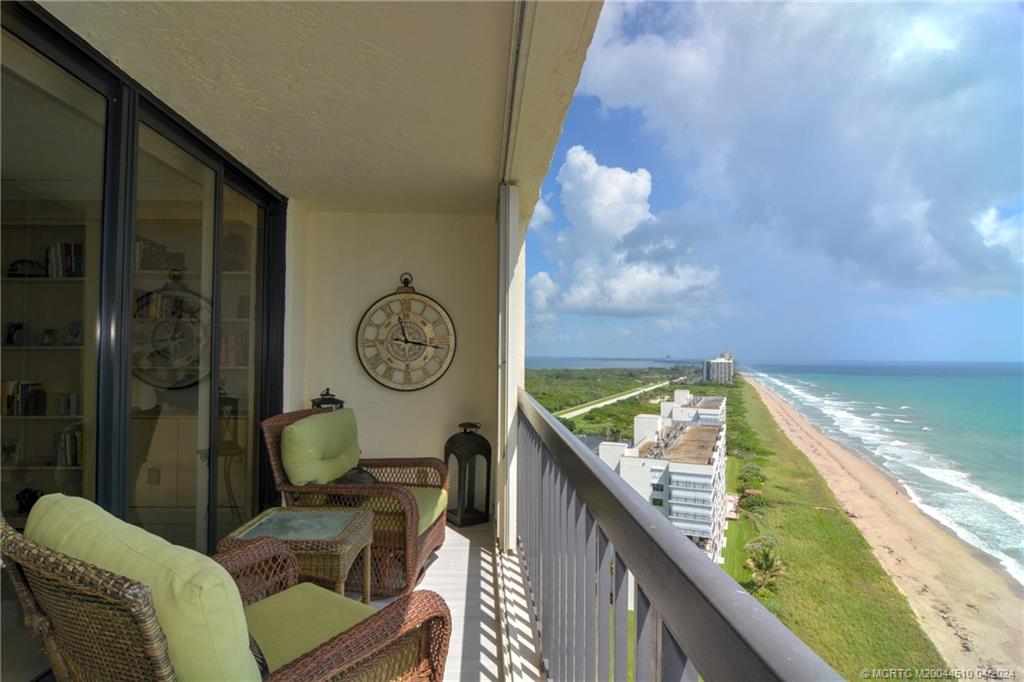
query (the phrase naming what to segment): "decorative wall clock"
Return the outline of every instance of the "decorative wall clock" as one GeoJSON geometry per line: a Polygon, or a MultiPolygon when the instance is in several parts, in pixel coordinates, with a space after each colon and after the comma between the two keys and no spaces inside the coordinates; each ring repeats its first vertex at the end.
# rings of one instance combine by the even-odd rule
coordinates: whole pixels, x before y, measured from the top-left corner
{"type": "Polygon", "coordinates": [[[449,314],[437,301],[416,291],[411,285],[412,275],[404,272],[400,278],[402,285],[392,294],[385,296],[374,303],[365,311],[357,328],[356,345],[357,353],[365,370],[375,381],[391,389],[409,391],[425,388],[441,378],[451,365],[456,347],[455,329],[449,314]]]}
{"type": "Polygon", "coordinates": [[[196,384],[210,372],[212,308],[206,300],[182,284],[180,271],[175,270],[170,273],[170,281],[160,289],[144,293],[136,298],[133,311],[132,373],[135,377],[153,387],[170,390],[187,388],[196,384]]]}

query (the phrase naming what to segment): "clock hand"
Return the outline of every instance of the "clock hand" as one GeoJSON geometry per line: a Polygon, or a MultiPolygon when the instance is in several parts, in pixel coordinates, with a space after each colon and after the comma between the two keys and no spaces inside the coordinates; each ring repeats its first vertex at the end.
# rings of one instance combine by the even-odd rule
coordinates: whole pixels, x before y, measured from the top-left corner
{"type": "Polygon", "coordinates": [[[402,332],[403,340],[406,343],[410,343],[409,339],[408,339],[404,328],[404,324],[401,318],[399,318],[399,322],[401,331],[402,332]]]}
{"type": "Polygon", "coordinates": [[[442,346],[415,341],[409,341],[405,342],[411,345],[415,345],[427,347],[436,349],[440,349],[442,346]]]}

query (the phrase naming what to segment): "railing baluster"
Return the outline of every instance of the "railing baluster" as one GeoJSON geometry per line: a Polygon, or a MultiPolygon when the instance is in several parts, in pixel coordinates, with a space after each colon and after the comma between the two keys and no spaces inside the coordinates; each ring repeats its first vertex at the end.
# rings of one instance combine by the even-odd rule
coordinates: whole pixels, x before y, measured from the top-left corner
{"type": "Polygon", "coordinates": [[[583,612],[584,640],[583,653],[585,662],[583,672],[584,680],[591,682],[597,679],[597,655],[596,628],[599,611],[597,604],[597,539],[598,529],[595,520],[588,510],[584,506],[584,516],[586,540],[585,561],[583,576],[583,612]]]}
{"type": "Polygon", "coordinates": [[[574,677],[581,682],[593,682],[593,678],[588,679],[585,675],[587,619],[586,612],[586,571],[587,567],[586,556],[586,508],[578,496],[574,496],[575,501],[574,512],[575,524],[573,536],[574,562],[573,602],[574,606],[573,625],[574,641],[573,645],[574,659],[573,667],[574,677]]]}
{"type": "Polygon", "coordinates": [[[542,528],[543,542],[540,556],[541,590],[542,597],[539,610],[541,626],[541,656],[546,672],[552,672],[552,662],[550,658],[554,645],[552,634],[554,625],[552,618],[554,600],[553,555],[552,533],[555,515],[553,508],[553,493],[555,484],[554,463],[546,450],[543,454],[544,464],[544,475],[542,507],[544,523],[542,528]]]}
{"type": "Polygon", "coordinates": [[[558,661],[556,680],[567,680],[567,645],[568,614],[567,605],[569,588],[568,577],[567,525],[568,521],[569,485],[564,473],[560,471],[559,502],[559,519],[557,549],[559,574],[558,579],[558,610],[559,614],[557,627],[558,649],[555,656],[558,661]]]}
{"type": "Polygon", "coordinates": [[[567,497],[565,536],[566,570],[565,624],[566,632],[565,674],[563,679],[573,681],[576,677],[576,660],[575,653],[577,638],[577,628],[575,608],[576,590],[576,516],[577,496],[575,491],[570,484],[567,497]]]}
{"type": "Polygon", "coordinates": [[[635,580],[635,634],[636,640],[634,652],[635,669],[634,682],[651,682],[655,679],[656,657],[656,649],[654,645],[654,639],[656,614],[651,607],[649,599],[639,584],[635,580]]]}
{"type": "Polygon", "coordinates": [[[612,616],[611,602],[612,594],[611,588],[612,550],[610,543],[599,525],[595,524],[598,536],[598,546],[599,558],[597,584],[597,625],[598,639],[597,643],[598,667],[596,679],[602,682],[609,682],[611,673],[610,620],[612,616]]]}
{"type": "Polygon", "coordinates": [[[616,551],[614,558],[614,679],[617,682],[621,680],[627,680],[627,643],[629,638],[627,622],[628,612],[628,577],[625,565],[616,551]]]}
{"type": "Polygon", "coordinates": [[[660,681],[665,682],[696,682],[696,671],[692,666],[688,666],[687,657],[666,627],[662,623],[661,628],[661,651],[660,656],[661,668],[660,681]],[[692,679],[687,677],[687,670],[692,674],[692,679]]]}

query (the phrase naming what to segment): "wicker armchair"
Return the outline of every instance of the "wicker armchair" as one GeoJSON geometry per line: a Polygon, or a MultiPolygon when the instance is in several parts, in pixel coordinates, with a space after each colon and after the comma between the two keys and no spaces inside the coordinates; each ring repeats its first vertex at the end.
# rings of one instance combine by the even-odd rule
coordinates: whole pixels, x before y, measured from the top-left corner
{"type": "MultiPolygon", "coordinates": [[[[56,679],[177,680],[169,657],[167,642],[156,615],[149,589],[143,584],[51,550],[28,540],[0,519],[0,549],[25,615],[25,622],[48,656],[56,679]]],[[[451,629],[450,614],[442,598],[431,592],[421,591],[402,597],[373,615],[263,678],[269,680],[442,680],[451,629]]],[[[297,584],[299,566],[293,554],[279,540],[263,539],[214,557],[236,581],[244,604],[251,604],[297,584]]],[[[261,669],[265,669],[258,647],[251,645],[261,669]]]]}
{"type": "MultiPolygon", "coordinates": [[[[373,591],[375,597],[396,595],[410,591],[419,580],[426,560],[444,541],[446,515],[442,512],[438,519],[421,534],[417,532],[419,521],[418,507],[412,495],[403,486],[437,487],[448,491],[447,467],[440,459],[431,458],[360,459],[359,465],[374,474],[381,483],[369,485],[308,484],[291,485],[281,462],[281,432],[288,425],[323,410],[305,409],[290,412],[266,419],[261,423],[276,487],[285,506],[332,506],[361,507],[374,512],[374,526],[372,551],[373,591]]],[[[362,562],[357,562],[349,576],[350,584],[361,584],[362,562]]]]}

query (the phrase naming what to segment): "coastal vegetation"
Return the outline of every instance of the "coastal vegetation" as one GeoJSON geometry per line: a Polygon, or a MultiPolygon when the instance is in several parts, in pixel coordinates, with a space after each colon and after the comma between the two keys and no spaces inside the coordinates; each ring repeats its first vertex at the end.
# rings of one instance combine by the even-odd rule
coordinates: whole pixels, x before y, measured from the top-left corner
{"type": "Polygon", "coordinates": [[[733,491],[741,491],[744,470],[750,483],[757,474],[763,494],[743,496],[755,510],[728,524],[724,569],[751,591],[788,626],[846,678],[857,678],[862,668],[918,667],[946,668],[944,661],[919,625],[907,601],[877,561],[868,545],[807,457],[791,443],[776,424],[752,387],[740,378],[735,386],[718,388],[728,394],[728,468],[735,472],[727,481],[733,491]]]}
{"type": "Polygon", "coordinates": [[[601,407],[564,422],[578,435],[597,435],[611,439],[631,440],[633,416],[657,411],[652,399],[680,387],[699,395],[724,395],[728,396],[726,483],[729,492],[740,495],[740,519],[729,521],[723,568],[846,678],[857,678],[863,668],[946,668],[944,661],[918,623],[908,603],[873,555],[872,550],[807,457],[783,434],[752,387],[741,378],[731,385],[671,384],[651,394],[601,407]]]}
{"type": "Polygon", "coordinates": [[[575,369],[527,369],[525,375],[525,387],[547,410],[554,413],[653,384],[693,375],[698,371],[695,366],[675,365],[662,367],[639,368],[575,369]]]}

